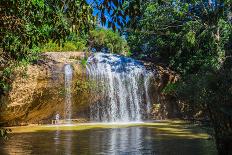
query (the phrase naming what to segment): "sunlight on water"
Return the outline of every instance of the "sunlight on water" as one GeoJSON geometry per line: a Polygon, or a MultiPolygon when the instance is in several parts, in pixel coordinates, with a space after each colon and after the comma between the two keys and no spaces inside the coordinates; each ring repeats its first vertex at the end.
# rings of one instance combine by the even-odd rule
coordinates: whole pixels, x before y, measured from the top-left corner
{"type": "Polygon", "coordinates": [[[84,124],[77,126],[51,126],[43,127],[39,130],[35,129],[35,132],[19,133],[13,133],[8,141],[0,141],[1,146],[0,151],[0,155],[40,155],[45,154],[54,155],[58,154],[71,155],[76,154],[80,155],[85,154],[93,155],[97,154],[110,155],[139,155],[143,154],[160,155],[186,155],[184,154],[193,155],[216,155],[215,145],[212,140],[207,140],[207,139],[195,136],[198,132],[188,129],[180,129],[181,126],[178,126],[174,124],[173,129],[166,130],[168,128],[172,127],[172,124],[163,123],[157,124],[157,127],[151,124],[142,123],[140,124],[117,124],[118,127],[113,127],[115,123],[111,124],[111,123],[104,126],[104,123],[97,123],[99,124],[92,123],[93,128],[89,128],[92,124],[84,124]],[[53,130],[48,130],[52,127],[53,130]],[[80,128],[81,130],[75,130],[80,128]],[[161,130],[163,127],[165,130],[161,130]],[[84,129],[82,130],[82,125],[84,129]]]}

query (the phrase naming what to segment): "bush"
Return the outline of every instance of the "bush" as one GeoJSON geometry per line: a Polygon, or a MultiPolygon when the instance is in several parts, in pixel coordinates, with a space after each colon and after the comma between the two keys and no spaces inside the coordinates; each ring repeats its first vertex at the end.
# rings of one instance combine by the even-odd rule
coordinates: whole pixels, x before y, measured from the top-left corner
{"type": "Polygon", "coordinates": [[[81,40],[79,42],[78,40],[75,44],[76,46],[76,50],[86,50],[87,48],[87,44],[86,46],[87,42],[88,41],[81,40]]]}
{"type": "Polygon", "coordinates": [[[42,52],[49,52],[58,51],[56,52],[61,51],[61,49],[57,43],[53,42],[50,40],[49,42],[45,44],[42,48],[42,52]]]}
{"type": "Polygon", "coordinates": [[[78,51],[85,50],[86,48],[86,42],[82,40],[76,42],[74,41],[67,41],[63,43],[63,46],[59,46],[57,43],[50,41],[42,47],[42,52],[58,52],[73,51],[78,51]]]}
{"type": "Polygon", "coordinates": [[[113,32],[112,30],[101,29],[97,29],[90,32],[89,42],[91,43],[90,48],[92,48],[96,50],[97,51],[103,51],[101,50],[106,49],[111,53],[113,53],[127,55],[127,54],[130,50],[129,51],[129,47],[127,44],[126,40],[120,36],[117,32],[113,32]]]}
{"type": "Polygon", "coordinates": [[[66,42],[65,41],[63,48],[62,47],[61,51],[75,51],[77,49],[76,45],[72,42],[68,42],[70,41],[66,42]]]}

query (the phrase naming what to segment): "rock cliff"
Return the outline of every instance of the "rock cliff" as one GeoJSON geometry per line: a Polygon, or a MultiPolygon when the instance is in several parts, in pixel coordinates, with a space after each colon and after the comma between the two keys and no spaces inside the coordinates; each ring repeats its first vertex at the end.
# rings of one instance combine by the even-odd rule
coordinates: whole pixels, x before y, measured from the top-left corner
{"type": "MultiPolygon", "coordinates": [[[[64,65],[68,63],[72,65],[74,71],[72,88],[73,88],[72,95],[73,109],[72,113],[74,118],[78,118],[79,122],[88,121],[89,109],[89,105],[97,102],[97,100],[101,100],[101,96],[97,94],[91,94],[89,90],[91,86],[90,86],[86,77],[84,62],[86,56],[84,52],[50,52],[42,54],[41,59],[36,64],[30,65],[25,69],[17,68],[14,73],[14,77],[11,90],[8,95],[2,98],[3,103],[0,112],[0,123],[7,125],[19,125],[34,124],[51,123],[51,120],[55,119],[55,115],[59,114],[61,118],[63,117],[65,93],[64,82],[64,65]]],[[[150,83],[151,90],[150,94],[153,107],[152,116],[153,119],[163,119],[177,117],[179,113],[179,109],[174,96],[167,96],[162,93],[163,88],[169,83],[176,82],[178,77],[175,73],[168,69],[154,64],[144,63],[147,68],[153,71],[156,76],[150,83]]]]}

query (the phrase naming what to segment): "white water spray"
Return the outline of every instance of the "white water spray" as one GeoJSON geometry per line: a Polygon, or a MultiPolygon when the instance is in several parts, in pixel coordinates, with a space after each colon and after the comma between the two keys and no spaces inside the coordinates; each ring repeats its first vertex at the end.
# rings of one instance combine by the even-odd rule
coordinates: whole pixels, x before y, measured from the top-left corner
{"type": "MultiPolygon", "coordinates": [[[[152,74],[146,70],[142,63],[133,59],[113,54],[97,53],[88,58],[87,69],[88,78],[96,82],[97,87],[101,87],[101,91],[99,95],[104,96],[98,102],[90,106],[90,117],[91,121],[102,122],[139,122],[147,119],[150,111],[151,105],[148,92],[148,88],[150,77],[152,74]]],[[[96,93],[96,90],[93,90],[93,93],[96,93]]]]}
{"type": "Polygon", "coordinates": [[[66,123],[71,123],[72,109],[72,96],[71,92],[72,82],[73,71],[71,66],[70,64],[66,64],[64,68],[65,76],[65,105],[64,110],[65,108],[64,113],[65,111],[64,118],[66,123]]]}

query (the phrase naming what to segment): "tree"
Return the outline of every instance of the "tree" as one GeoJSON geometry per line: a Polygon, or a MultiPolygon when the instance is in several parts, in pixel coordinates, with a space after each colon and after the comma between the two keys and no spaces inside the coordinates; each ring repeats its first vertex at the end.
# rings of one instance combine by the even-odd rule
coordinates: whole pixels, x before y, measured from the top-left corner
{"type": "Polygon", "coordinates": [[[122,38],[117,32],[113,32],[112,30],[101,29],[97,29],[92,31],[91,30],[89,37],[89,42],[91,47],[89,48],[94,48],[95,50],[100,51],[104,49],[107,49],[109,52],[118,54],[122,54],[127,55],[129,52],[129,48],[125,39],[122,38]]]}
{"type": "Polygon", "coordinates": [[[1,8],[0,17],[1,23],[0,27],[1,33],[1,40],[0,47],[3,51],[3,53],[14,59],[24,59],[28,57],[35,52],[35,49],[39,44],[48,42],[49,39],[51,39],[58,42],[63,39],[73,31],[80,33],[88,30],[95,26],[95,17],[93,17],[91,8],[85,1],[81,0],[72,1],[72,0],[65,1],[47,0],[3,0],[0,4],[1,8]]]}
{"type": "Polygon", "coordinates": [[[125,30],[128,35],[128,42],[134,56],[139,58],[152,60],[165,63],[182,76],[180,80],[175,88],[174,93],[179,100],[189,103],[190,111],[196,109],[207,110],[215,131],[215,136],[219,154],[232,154],[232,149],[231,137],[232,133],[231,127],[232,118],[230,114],[232,107],[230,100],[231,92],[231,65],[228,65],[231,60],[227,53],[231,53],[228,47],[231,47],[231,34],[232,30],[231,21],[228,16],[231,11],[231,5],[230,1],[223,0],[209,1],[186,1],[171,0],[167,1],[146,1],[141,5],[141,15],[138,22],[135,27],[130,22],[125,30]]]}

